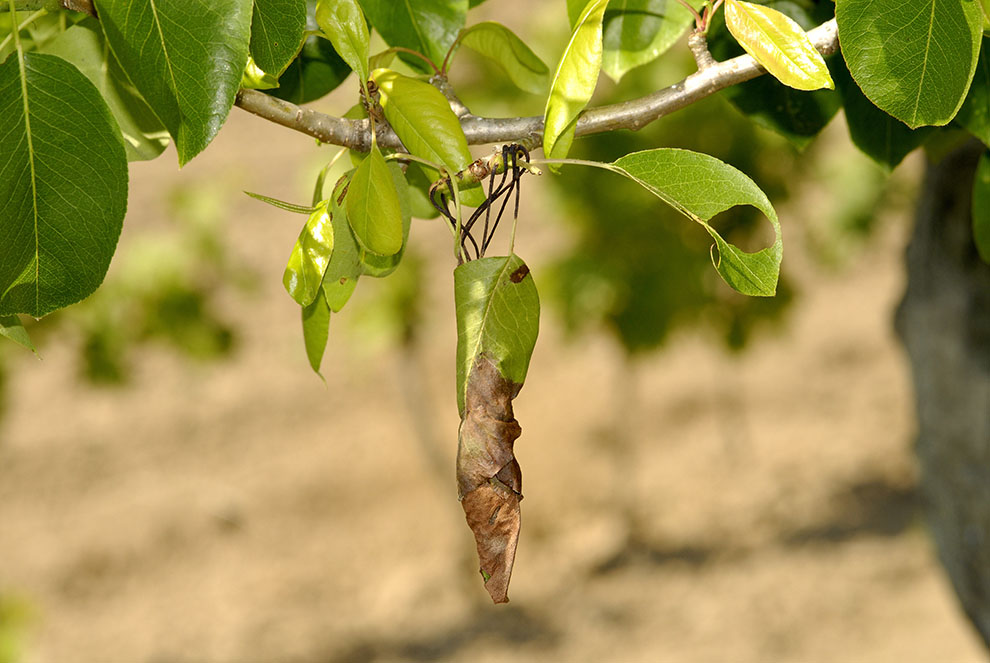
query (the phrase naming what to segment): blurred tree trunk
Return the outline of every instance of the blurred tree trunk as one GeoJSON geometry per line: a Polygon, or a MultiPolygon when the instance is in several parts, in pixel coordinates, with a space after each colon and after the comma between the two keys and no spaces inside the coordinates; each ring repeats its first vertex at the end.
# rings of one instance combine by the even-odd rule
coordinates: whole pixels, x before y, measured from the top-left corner
{"type": "Polygon", "coordinates": [[[917,448],[921,469],[921,482],[930,524],[938,552],[966,612],[990,647],[990,267],[980,260],[972,240],[971,217],[971,188],[982,145],[968,144],[927,169],[916,218],[914,233],[907,251],[908,286],[897,314],[897,327],[907,349],[913,373],[919,425],[917,448]]]}

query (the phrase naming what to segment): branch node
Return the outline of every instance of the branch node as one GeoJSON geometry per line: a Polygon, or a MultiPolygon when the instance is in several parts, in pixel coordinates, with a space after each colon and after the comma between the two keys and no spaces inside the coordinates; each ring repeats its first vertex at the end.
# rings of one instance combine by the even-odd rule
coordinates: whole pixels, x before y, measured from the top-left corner
{"type": "Polygon", "coordinates": [[[694,30],[688,39],[688,45],[697,64],[699,71],[703,71],[708,68],[717,64],[717,62],[711,54],[708,48],[706,34],[700,31],[694,30]]]}

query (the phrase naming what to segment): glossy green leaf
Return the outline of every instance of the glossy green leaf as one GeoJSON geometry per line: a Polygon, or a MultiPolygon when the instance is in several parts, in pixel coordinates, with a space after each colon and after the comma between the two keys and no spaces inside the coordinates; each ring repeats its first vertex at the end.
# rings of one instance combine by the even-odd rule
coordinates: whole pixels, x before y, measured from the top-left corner
{"type": "Polygon", "coordinates": [[[330,203],[332,214],[332,222],[334,238],[334,250],[322,283],[323,291],[328,304],[333,312],[339,312],[349,299],[362,272],[362,266],[360,258],[361,251],[350,227],[344,203],[346,183],[354,173],[350,172],[335,189],[330,203]]]}
{"type": "Polygon", "coordinates": [[[980,256],[984,262],[990,264],[990,153],[985,152],[979,161],[974,182],[972,201],[972,217],[974,241],[980,256]]]}
{"type": "Polygon", "coordinates": [[[324,296],[317,296],[310,305],[302,307],[301,312],[304,343],[305,349],[309,363],[314,372],[322,378],[320,369],[328,339],[330,316],[330,308],[324,296]]]}
{"type": "Polygon", "coordinates": [[[990,38],[984,37],[975,74],[966,98],[955,118],[956,122],[980,140],[986,145],[990,146],[990,38]]]}
{"type": "Polygon", "coordinates": [[[486,355],[502,377],[517,385],[523,385],[538,334],[540,307],[537,289],[527,266],[517,255],[504,257],[488,257],[468,262],[457,267],[454,272],[454,289],[457,327],[457,396],[459,413],[464,416],[465,392],[475,361],[479,355],[486,355]]]}
{"type": "Polygon", "coordinates": [[[628,154],[612,163],[611,169],[635,181],[679,212],[703,226],[715,241],[719,255],[713,254],[713,264],[726,283],[741,293],[754,296],[771,296],[775,295],[782,254],[782,241],[779,222],[775,211],[766,196],[752,180],[743,173],[711,156],[685,150],[664,148],[628,154]],[[771,246],[754,253],[746,253],[728,242],[708,223],[715,215],[737,205],[750,205],[762,211],[772,223],[775,239],[771,246]]]}
{"type": "Polygon", "coordinates": [[[24,328],[19,318],[15,315],[0,316],[0,336],[5,337],[31,351],[37,353],[27,332],[24,328]]]}
{"type": "Polygon", "coordinates": [[[516,86],[525,91],[535,94],[546,94],[549,78],[549,70],[539,57],[509,29],[495,22],[483,22],[472,26],[464,31],[461,38],[461,44],[492,60],[502,68],[516,86]]]}
{"type": "MultiPolygon", "coordinates": [[[[322,37],[312,36],[307,38],[298,56],[288,67],[279,78],[279,87],[267,92],[273,96],[297,104],[305,104],[320,98],[338,87],[352,71],[336,52],[331,43],[322,37]]],[[[316,29],[314,21],[312,29],[316,29]]]]}
{"type": "Polygon", "coordinates": [[[548,158],[565,158],[573,141],[576,122],[581,112],[590,100],[596,86],[601,66],[602,52],[602,21],[608,0],[590,0],[578,20],[554,74],[544,116],[543,150],[548,158]]]}
{"type": "Polygon", "coordinates": [[[317,297],[334,248],[334,236],[331,223],[331,216],[328,203],[325,203],[313,212],[304,225],[290,255],[283,277],[283,285],[292,298],[302,306],[308,306],[317,297]]]}
{"type": "Polygon", "coordinates": [[[345,201],[349,222],[360,244],[370,252],[386,256],[396,254],[402,246],[402,222],[399,202],[388,167],[378,147],[373,145],[370,155],[361,162],[350,181],[345,201]]]}
{"type": "Polygon", "coordinates": [[[98,22],[95,18],[88,17],[47,43],[42,52],[58,56],[72,63],[95,85],[111,110],[123,137],[128,161],[153,159],[160,155],[169,143],[169,135],[164,126],[131,83],[109,50],[98,22]]]}
{"type": "Polygon", "coordinates": [[[316,21],[320,28],[332,43],[337,52],[353,71],[357,72],[363,81],[367,81],[369,74],[369,34],[363,12],[358,4],[357,0],[318,0],[316,11],[316,21]]]}
{"type": "Polygon", "coordinates": [[[251,25],[250,52],[258,67],[267,73],[277,78],[297,55],[303,43],[307,9],[305,0],[254,0],[253,13],[251,25]]]}
{"type": "Polygon", "coordinates": [[[120,134],[106,104],[93,84],[72,65],[53,55],[17,52],[0,65],[0,239],[0,315],[23,313],[38,317],[84,299],[101,284],[115,250],[127,204],[127,162],[120,134]]]}
{"type": "Polygon", "coordinates": [[[392,186],[397,195],[399,203],[402,226],[401,247],[399,251],[392,255],[377,255],[364,250],[360,250],[360,265],[362,274],[376,278],[382,278],[391,274],[398,266],[402,259],[408,239],[411,223],[410,204],[408,194],[408,186],[402,172],[401,166],[396,161],[389,161],[388,165],[392,186]]]}
{"type": "MultiPolygon", "coordinates": [[[[694,22],[693,14],[676,0],[611,0],[604,16],[602,70],[611,78],[617,82],[631,69],[651,62],[668,50],[694,22]]],[[[692,1],[696,7],[702,4],[696,0],[692,1]]]]}
{"type": "Polygon", "coordinates": [[[983,19],[980,6],[973,0],[836,0],[836,15],[842,52],[853,78],[865,94],[876,106],[914,128],[925,125],[944,125],[952,119],[963,102],[974,73],[980,45],[983,19]]]}
{"type": "MultiPolygon", "coordinates": [[[[377,84],[381,93],[381,103],[387,120],[410,153],[446,167],[452,173],[459,172],[468,166],[473,160],[459,122],[442,93],[430,84],[397,73],[387,69],[380,69],[372,73],[372,78],[377,84]]],[[[434,171],[428,175],[433,179],[438,178],[434,171]]]]}
{"type": "Polygon", "coordinates": [[[858,85],[852,79],[841,57],[833,61],[832,73],[843,102],[844,114],[852,141],[857,148],[887,170],[891,170],[899,164],[907,154],[922,145],[935,129],[928,127],[921,127],[912,130],[907,125],[876,107],[862,92],[858,85]]]}
{"type": "Polygon", "coordinates": [[[111,49],[130,79],[175,139],[180,165],[184,164],[204,149],[218,132],[233,105],[248,55],[253,3],[249,0],[172,0],[168,3],[151,0],[96,0],[98,15],[111,49]]]}
{"type": "Polygon", "coordinates": [[[739,0],[726,0],[724,12],[726,26],[742,47],[772,75],[786,85],[801,90],[834,89],[834,85],[824,60],[811,43],[803,29],[792,19],[773,8],[739,0]]]}
{"type": "MultiPolygon", "coordinates": [[[[376,29],[390,46],[405,47],[426,55],[439,67],[448,49],[452,45],[464,23],[469,0],[360,0],[360,4],[376,29]]],[[[403,57],[405,62],[419,71],[433,73],[421,59],[403,57]]]]}

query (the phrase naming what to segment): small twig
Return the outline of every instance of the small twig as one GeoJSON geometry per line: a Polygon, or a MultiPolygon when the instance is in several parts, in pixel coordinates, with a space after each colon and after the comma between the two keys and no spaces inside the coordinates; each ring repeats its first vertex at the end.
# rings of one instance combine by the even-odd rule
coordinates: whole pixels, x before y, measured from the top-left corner
{"type": "Polygon", "coordinates": [[[707,42],[707,38],[704,32],[697,30],[692,32],[688,39],[688,45],[697,64],[699,71],[702,71],[718,63],[713,57],[708,48],[707,42]]]}
{"type": "Polygon", "coordinates": [[[696,27],[700,29],[703,28],[704,20],[699,12],[685,0],[677,0],[681,5],[691,12],[695,19],[696,23],[696,27]]]}
{"type": "Polygon", "coordinates": [[[414,56],[426,62],[431,67],[435,74],[439,75],[441,71],[431,58],[415,50],[403,47],[396,46],[389,49],[396,52],[406,53],[414,56]]]}

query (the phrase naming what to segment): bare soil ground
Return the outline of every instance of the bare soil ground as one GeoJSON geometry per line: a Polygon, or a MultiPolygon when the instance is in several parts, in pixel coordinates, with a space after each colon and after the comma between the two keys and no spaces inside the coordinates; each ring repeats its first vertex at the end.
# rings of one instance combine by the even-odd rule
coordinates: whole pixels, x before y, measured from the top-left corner
{"type": "MultiPolygon", "coordinates": [[[[223,306],[242,333],[234,361],[203,365],[181,362],[163,350],[142,356],[132,389],[99,391],[78,383],[72,342],[43,348],[44,362],[19,357],[8,415],[0,429],[0,591],[21,597],[34,608],[23,660],[28,663],[337,663],[417,661],[960,662],[986,661],[936,561],[922,521],[911,449],[913,421],[909,375],[889,321],[904,284],[900,256],[907,228],[889,228],[870,251],[840,274],[805,279],[783,334],[764,338],[737,359],[698,339],[681,338],[666,351],[630,369],[609,339],[595,336],[567,345],[548,313],[527,384],[515,405],[524,433],[516,448],[524,472],[523,532],[508,606],[491,606],[473,567],[471,538],[455,496],[453,473],[457,421],[453,395],[453,332],[448,234],[434,222],[416,225],[413,243],[431,256],[427,341],[410,365],[399,352],[367,344],[342,315],[334,318],[323,386],[304,363],[296,307],[281,290],[281,270],[298,228],[296,219],[243,197],[231,197],[229,227],[237,257],[262,277],[259,293],[229,295],[223,306]],[[440,479],[422,446],[431,443],[448,473],[440,479]]],[[[231,125],[203,156],[178,173],[173,155],[133,168],[131,209],[123,245],[144,225],[162,224],[162,199],[175,182],[197,180],[299,200],[309,195],[293,176],[314,166],[312,142],[235,111],[231,125]]],[[[539,276],[540,250],[557,237],[544,202],[530,200],[517,244],[539,276]]],[[[372,296],[378,284],[361,282],[358,298],[372,296]]]]}

